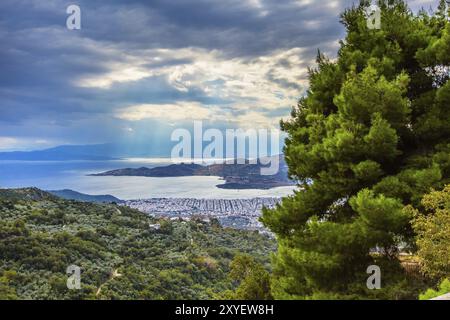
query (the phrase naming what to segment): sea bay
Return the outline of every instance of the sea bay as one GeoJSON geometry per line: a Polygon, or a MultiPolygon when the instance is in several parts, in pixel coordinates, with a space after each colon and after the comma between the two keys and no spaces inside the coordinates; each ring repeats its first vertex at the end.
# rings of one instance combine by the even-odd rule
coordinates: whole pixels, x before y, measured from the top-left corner
{"type": "Polygon", "coordinates": [[[46,190],[54,190],[69,189],[88,194],[95,195],[109,194],[124,200],[155,198],[194,198],[217,199],[241,199],[259,197],[279,197],[292,194],[294,187],[279,187],[266,190],[252,189],[238,190],[220,189],[215,186],[224,182],[218,177],[208,177],[202,176],[154,178],[150,177],[136,177],[88,176],[89,174],[122,168],[154,167],[167,165],[172,163],[170,159],[160,158],[136,158],[131,159],[104,161],[0,161],[0,188],[36,187],[46,190]]]}

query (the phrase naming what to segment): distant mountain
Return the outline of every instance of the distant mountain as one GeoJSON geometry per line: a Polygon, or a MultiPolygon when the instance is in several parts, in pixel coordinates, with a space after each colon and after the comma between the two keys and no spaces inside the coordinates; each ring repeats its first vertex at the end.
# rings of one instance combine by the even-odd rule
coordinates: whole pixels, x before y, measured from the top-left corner
{"type": "Polygon", "coordinates": [[[0,160],[12,160],[35,161],[58,161],[81,160],[113,160],[117,158],[109,156],[111,145],[107,144],[102,144],[100,145],[74,145],[60,146],[44,150],[28,151],[0,152],[0,160]]]}
{"type": "MultiPolygon", "coordinates": [[[[89,160],[93,161],[97,160],[104,161],[128,158],[170,158],[173,146],[155,139],[154,140],[136,141],[123,141],[111,143],[84,145],[63,145],[41,150],[23,151],[0,152],[0,160],[39,161],[60,161],[83,160],[89,160]]],[[[209,142],[203,142],[203,147],[207,146],[209,142]]],[[[241,157],[249,157],[248,152],[241,157]]]]}
{"type": "Polygon", "coordinates": [[[248,160],[243,164],[226,164],[215,164],[204,166],[192,163],[188,164],[184,163],[152,168],[143,167],[139,168],[128,168],[109,171],[95,174],[91,174],[91,176],[132,176],[155,177],[170,177],[193,176],[216,176],[221,177],[225,180],[225,184],[218,185],[219,188],[230,189],[268,189],[280,186],[288,186],[296,183],[288,178],[288,169],[283,155],[272,156],[272,161],[278,157],[279,165],[279,169],[275,175],[261,175],[261,169],[264,167],[259,160],[257,164],[250,164],[248,160]]]}
{"type": "Polygon", "coordinates": [[[156,146],[152,148],[144,147],[141,145],[137,145],[122,143],[108,143],[104,144],[82,145],[64,145],[42,150],[24,151],[0,152],[0,160],[44,161],[59,161],[82,160],[102,161],[122,159],[122,158],[147,157],[167,157],[170,153],[170,147],[160,148],[156,146]]]}
{"type": "Polygon", "coordinates": [[[113,196],[109,195],[90,195],[81,193],[68,189],[63,189],[65,190],[47,191],[51,194],[58,197],[68,200],[75,200],[84,202],[101,203],[122,203],[123,201],[113,196]]]}

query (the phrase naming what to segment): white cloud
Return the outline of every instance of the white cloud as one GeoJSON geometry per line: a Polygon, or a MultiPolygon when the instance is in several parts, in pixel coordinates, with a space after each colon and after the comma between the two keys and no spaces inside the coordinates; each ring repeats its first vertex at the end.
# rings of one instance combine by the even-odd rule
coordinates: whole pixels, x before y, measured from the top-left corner
{"type": "Polygon", "coordinates": [[[144,104],[128,106],[119,110],[116,114],[117,118],[130,121],[138,121],[148,119],[156,119],[170,121],[168,122],[187,120],[203,120],[212,119],[216,116],[214,111],[218,112],[217,107],[209,106],[204,106],[198,103],[192,102],[179,102],[175,104],[144,104]]]}
{"type": "Polygon", "coordinates": [[[262,113],[258,115],[258,110],[269,110],[286,109],[294,104],[307,86],[307,66],[314,62],[308,61],[303,57],[304,49],[300,48],[274,52],[268,55],[250,59],[238,58],[228,59],[224,57],[217,51],[211,51],[195,48],[184,48],[180,49],[168,49],[142,50],[122,56],[121,61],[109,64],[107,72],[96,76],[79,79],[78,84],[84,87],[90,87],[114,90],[114,83],[120,83],[138,81],[146,77],[155,76],[164,77],[168,85],[178,91],[187,95],[191,92],[202,92],[203,96],[222,101],[227,101],[227,103],[213,106],[196,102],[175,101],[168,104],[158,104],[151,101],[143,104],[124,106],[115,114],[118,118],[132,121],[136,121],[149,118],[162,120],[179,121],[186,119],[237,122],[262,123],[272,126],[278,124],[279,118],[271,119],[262,113]],[[187,61],[179,64],[165,63],[171,61],[187,61]]]}
{"type": "Polygon", "coordinates": [[[22,150],[35,149],[41,149],[49,147],[54,145],[57,143],[54,141],[49,141],[45,139],[41,139],[37,138],[38,139],[26,138],[16,137],[0,136],[0,151],[22,150]]]}
{"type": "Polygon", "coordinates": [[[3,150],[8,149],[17,145],[18,141],[16,138],[8,137],[0,137],[0,150],[3,150]]]}
{"type": "Polygon", "coordinates": [[[95,76],[93,77],[87,77],[77,82],[79,86],[84,87],[109,88],[114,83],[120,83],[124,82],[137,81],[146,77],[151,76],[151,74],[138,66],[131,66],[126,64],[120,63],[114,63],[109,66],[115,69],[115,70],[100,77],[95,76]]]}
{"type": "Polygon", "coordinates": [[[132,121],[138,121],[150,119],[163,121],[169,124],[174,124],[187,121],[192,121],[196,120],[203,121],[207,121],[211,123],[218,122],[222,124],[227,123],[231,126],[242,128],[277,128],[279,121],[279,117],[270,117],[261,112],[254,110],[250,110],[241,114],[233,114],[233,110],[226,111],[219,106],[213,105],[205,105],[194,102],[184,102],[173,104],[148,104],[134,105],[122,108],[116,113],[116,117],[123,120],[132,121]]]}

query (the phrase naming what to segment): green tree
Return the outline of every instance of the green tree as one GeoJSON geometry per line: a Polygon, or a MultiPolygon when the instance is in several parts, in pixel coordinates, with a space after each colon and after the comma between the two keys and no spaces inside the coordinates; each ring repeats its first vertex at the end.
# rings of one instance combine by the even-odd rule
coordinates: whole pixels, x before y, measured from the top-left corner
{"type": "Polygon", "coordinates": [[[402,208],[408,204],[419,205],[421,197],[432,188],[442,188],[450,179],[450,120],[449,43],[450,25],[445,16],[445,1],[441,1],[438,11],[430,15],[423,11],[415,16],[403,0],[379,1],[382,11],[381,30],[368,30],[365,13],[369,0],[342,13],[341,20],[347,31],[347,36],[341,43],[336,61],[325,58],[319,51],[316,69],[311,69],[309,75],[310,89],[293,110],[291,119],[280,124],[288,134],[284,151],[291,177],[299,182],[299,190],[292,196],[283,199],[282,203],[275,210],[264,210],[262,220],[277,236],[279,247],[273,262],[272,292],[275,298],[289,299],[340,298],[412,298],[418,296],[409,289],[411,284],[398,259],[399,245],[414,245],[414,233],[411,226],[411,213],[402,208]],[[369,291],[366,287],[367,267],[373,264],[380,265],[383,274],[382,290],[369,291]]]}
{"type": "Polygon", "coordinates": [[[11,283],[17,276],[17,273],[14,271],[4,271],[1,277],[0,278],[0,300],[14,300],[18,299],[18,296],[17,296],[15,287],[12,286],[11,283]]]}
{"type": "Polygon", "coordinates": [[[445,294],[450,293],[450,280],[448,279],[444,279],[440,285],[437,291],[432,289],[428,289],[425,293],[420,295],[420,300],[429,300],[440,296],[445,294]]]}
{"type": "Polygon", "coordinates": [[[420,259],[422,272],[431,278],[440,279],[450,276],[450,185],[448,185],[441,191],[435,191],[425,195],[422,201],[423,213],[409,206],[404,210],[411,210],[415,217],[413,223],[414,229],[417,235],[416,240],[418,248],[418,255],[420,259]]]}
{"type": "Polygon", "coordinates": [[[270,276],[267,270],[259,263],[255,261],[253,257],[246,255],[237,255],[230,264],[230,271],[229,276],[232,281],[237,283],[239,285],[234,292],[227,291],[222,298],[226,299],[245,300],[268,300],[272,299],[270,292],[270,276]]]}

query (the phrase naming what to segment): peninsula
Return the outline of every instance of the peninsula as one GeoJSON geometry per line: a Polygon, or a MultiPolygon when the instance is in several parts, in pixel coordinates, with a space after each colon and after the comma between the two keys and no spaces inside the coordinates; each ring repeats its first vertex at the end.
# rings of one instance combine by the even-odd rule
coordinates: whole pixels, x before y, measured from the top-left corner
{"type": "Polygon", "coordinates": [[[221,164],[202,165],[193,163],[183,163],[151,168],[144,167],[136,168],[127,168],[108,171],[100,173],[92,174],[89,176],[129,176],[152,177],[172,177],[195,176],[214,176],[221,177],[226,183],[217,185],[218,188],[229,189],[268,189],[283,186],[291,186],[296,183],[288,178],[287,166],[282,155],[279,156],[279,169],[277,173],[273,175],[261,175],[261,169],[263,166],[259,160],[257,164],[250,164],[247,159],[244,164],[229,164],[225,163],[221,164]]]}

